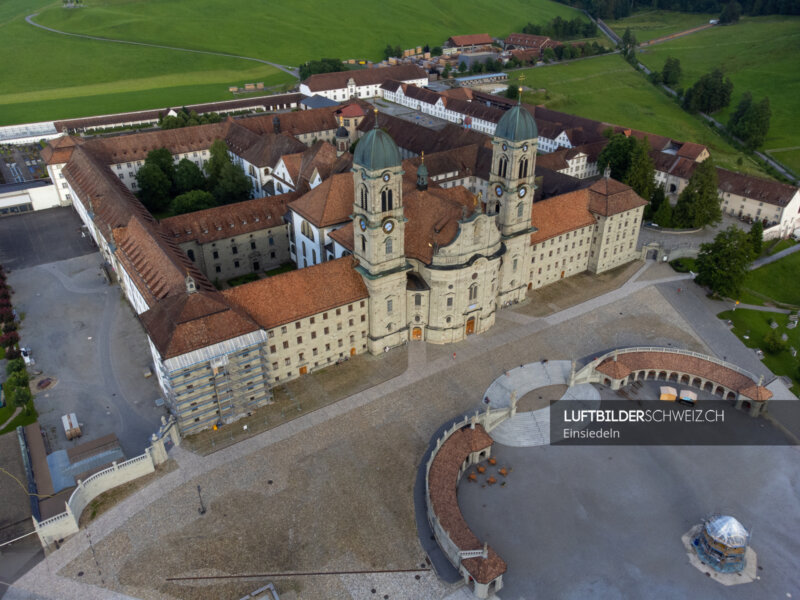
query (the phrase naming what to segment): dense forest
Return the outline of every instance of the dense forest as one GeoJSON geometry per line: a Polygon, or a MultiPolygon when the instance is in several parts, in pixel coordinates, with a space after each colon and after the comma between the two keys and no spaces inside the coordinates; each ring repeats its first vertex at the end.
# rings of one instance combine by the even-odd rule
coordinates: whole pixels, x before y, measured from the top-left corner
{"type": "MultiPolygon", "coordinates": [[[[728,3],[715,0],[653,0],[649,2],[636,2],[632,0],[557,0],[563,3],[588,11],[592,16],[605,19],[616,19],[628,16],[637,10],[653,9],[703,13],[721,13],[728,3]]],[[[800,0],[740,0],[741,14],[752,16],[776,14],[800,15],[800,0]]]]}

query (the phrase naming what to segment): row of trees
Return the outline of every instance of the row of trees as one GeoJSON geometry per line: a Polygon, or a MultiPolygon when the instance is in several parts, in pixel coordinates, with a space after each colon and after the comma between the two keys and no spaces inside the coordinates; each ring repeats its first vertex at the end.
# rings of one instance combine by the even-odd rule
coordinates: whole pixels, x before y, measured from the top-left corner
{"type": "Polygon", "coordinates": [[[144,164],[137,174],[138,195],[143,204],[153,213],[162,213],[181,214],[246,200],[252,194],[252,186],[249,178],[230,160],[224,140],[215,140],[210,149],[210,157],[202,170],[193,162],[184,158],[176,165],[169,150],[162,148],[149,152],[144,164]]]}
{"type": "Polygon", "coordinates": [[[324,58],[314,61],[309,61],[299,66],[299,76],[301,81],[306,79],[311,75],[319,73],[336,72],[341,71],[343,68],[341,59],[335,58],[324,58]]]}
{"type": "Polygon", "coordinates": [[[185,106],[175,116],[165,115],[159,119],[158,124],[161,129],[171,129],[222,122],[222,116],[215,112],[207,113],[200,115],[194,110],[189,111],[185,106]]]}
{"type": "Polygon", "coordinates": [[[586,21],[578,17],[569,21],[558,16],[548,23],[541,25],[529,23],[522,28],[522,33],[547,36],[557,40],[566,40],[580,38],[589,38],[597,36],[597,27],[593,21],[586,21]]]}
{"type": "Polygon", "coordinates": [[[11,301],[11,289],[7,281],[7,275],[4,269],[0,264],[0,344],[8,361],[6,368],[7,379],[2,386],[5,399],[8,406],[23,407],[23,415],[29,415],[34,411],[33,398],[29,385],[29,380],[24,361],[20,356],[18,325],[11,301]]]}
{"type": "Polygon", "coordinates": [[[7,282],[7,276],[3,267],[0,264],[0,346],[3,350],[6,358],[11,359],[21,356],[17,347],[19,340],[19,335],[17,331],[17,323],[11,300],[11,289],[7,282]]]}

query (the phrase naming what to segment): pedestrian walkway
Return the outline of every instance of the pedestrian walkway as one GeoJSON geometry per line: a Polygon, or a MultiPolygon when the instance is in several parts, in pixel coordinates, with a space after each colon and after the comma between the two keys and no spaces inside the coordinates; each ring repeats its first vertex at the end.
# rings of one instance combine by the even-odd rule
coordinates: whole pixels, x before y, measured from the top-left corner
{"type": "MultiPolygon", "coordinates": [[[[572,365],[571,361],[560,360],[556,361],[543,361],[522,365],[505,373],[496,379],[488,388],[485,397],[492,408],[507,408],[530,392],[555,385],[569,385],[572,365]]],[[[495,442],[508,446],[519,447],[530,447],[551,444],[551,407],[547,406],[534,411],[518,412],[495,428],[489,433],[495,442]]],[[[558,401],[585,401],[588,409],[600,402],[600,394],[591,384],[580,384],[568,388],[558,401]]]]}

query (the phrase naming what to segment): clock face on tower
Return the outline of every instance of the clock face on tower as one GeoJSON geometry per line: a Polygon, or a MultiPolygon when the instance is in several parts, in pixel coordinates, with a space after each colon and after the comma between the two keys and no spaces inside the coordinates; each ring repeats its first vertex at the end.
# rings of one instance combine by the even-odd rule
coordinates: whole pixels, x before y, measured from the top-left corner
{"type": "Polygon", "coordinates": [[[361,175],[363,180],[366,180],[367,176],[366,173],[367,172],[362,170],[361,175]]]}
{"type": "Polygon", "coordinates": [[[388,182],[390,178],[390,175],[387,173],[383,175],[383,180],[386,182],[388,182]]]}
{"type": "Polygon", "coordinates": [[[502,146],[502,149],[504,152],[508,150],[507,144],[504,143],[502,146]]]}
{"type": "Polygon", "coordinates": [[[524,197],[526,194],[526,188],[522,187],[521,189],[520,187],[518,194],[520,198],[524,198],[524,197]]]}
{"type": "Polygon", "coordinates": [[[495,188],[495,193],[497,197],[501,197],[503,194],[503,190],[502,186],[498,185],[495,188]]]}
{"type": "Polygon", "coordinates": [[[362,231],[364,231],[365,230],[367,225],[366,221],[362,216],[359,221],[359,225],[362,231]]]}
{"type": "Polygon", "coordinates": [[[391,221],[387,221],[383,226],[384,231],[388,234],[389,233],[393,230],[393,222],[391,221]]]}
{"type": "Polygon", "coordinates": [[[523,151],[526,152],[528,151],[528,146],[529,145],[525,144],[523,146],[523,151]]]}

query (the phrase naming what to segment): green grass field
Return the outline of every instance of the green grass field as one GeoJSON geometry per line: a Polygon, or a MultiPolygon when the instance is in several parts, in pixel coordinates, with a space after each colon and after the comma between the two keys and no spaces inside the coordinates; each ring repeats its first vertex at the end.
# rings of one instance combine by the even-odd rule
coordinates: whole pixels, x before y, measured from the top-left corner
{"type": "Polygon", "coordinates": [[[778,160],[788,159],[789,166],[800,171],[800,121],[796,117],[800,92],[800,17],[782,16],[743,18],[739,24],[726,27],[716,27],[645,49],[639,55],[640,61],[650,68],[661,70],[667,57],[675,57],[680,60],[684,75],[678,87],[689,87],[703,74],[716,67],[721,67],[734,83],[734,92],[730,107],[715,115],[722,123],[727,123],[730,115],[744,92],[750,90],[757,100],[766,95],[770,98],[772,113],[771,127],[764,148],[793,148],[794,150],[776,154],[778,160]]]}
{"type": "Polygon", "coordinates": [[[250,61],[101,42],[60,36],[33,27],[24,22],[24,16],[49,3],[42,0],[7,0],[0,5],[0,51],[5,58],[0,65],[0,125],[159,107],[233,98],[226,88],[230,85],[262,80],[268,86],[289,83],[292,77],[272,67],[250,61]]]}
{"type": "Polygon", "coordinates": [[[618,55],[608,55],[569,63],[534,68],[510,73],[510,81],[515,82],[520,73],[525,73],[525,85],[537,89],[546,89],[546,92],[526,93],[523,100],[536,104],[543,104],[553,109],[615,124],[623,125],[684,141],[690,141],[703,144],[710,148],[716,164],[730,169],[764,175],[759,166],[745,155],[737,151],[698,118],[685,112],[672,100],[652,85],[641,73],[637,72],[618,55]],[[742,165],[737,164],[737,158],[742,158],[742,165]]]}
{"type": "Polygon", "coordinates": [[[670,11],[651,10],[638,12],[629,17],[617,20],[608,20],[604,22],[621,38],[627,28],[631,29],[639,43],[655,39],[703,25],[708,24],[709,20],[718,18],[718,14],[685,13],[670,11]]]}
{"type": "Polygon", "coordinates": [[[765,296],[779,302],[791,305],[800,306],[800,280],[797,276],[800,271],[800,253],[796,252],[777,261],[754,270],[749,273],[743,285],[744,291],[740,300],[745,303],[763,305],[767,302],[765,296]],[[756,292],[754,294],[748,293],[748,291],[756,292]]]}
{"type": "Polygon", "coordinates": [[[500,36],[519,30],[529,21],[543,23],[558,15],[570,19],[582,13],[550,0],[512,0],[501,5],[484,1],[472,4],[467,12],[457,0],[443,0],[435,4],[392,1],[378,4],[370,0],[354,0],[343,12],[341,4],[328,0],[305,0],[289,3],[271,3],[267,8],[261,1],[213,2],[209,0],[90,0],[83,9],[67,9],[53,0],[4,0],[0,5],[0,50],[5,58],[0,65],[0,125],[212,101],[232,98],[227,87],[262,80],[266,86],[282,86],[293,79],[275,68],[250,61],[67,37],[35,28],[24,21],[25,16],[39,11],[36,22],[62,31],[254,57],[295,66],[307,60],[327,57],[379,59],[386,44],[406,46],[442,44],[450,35],[485,32],[500,36]]]}
{"type": "MultiPolygon", "coordinates": [[[[787,345],[800,349],[800,328],[787,329],[788,315],[744,309],[738,309],[734,311],[725,311],[718,314],[719,319],[731,320],[734,326],[733,331],[747,347],[764,349],[763,337],[772,330],[768,322],[773,319],[778,325],[777,331],[788,335],[787,345]]],[[[789,349],[776,354],[771,354],[764,351],[764,363],[775,375],[788,375],[793,381],[792,391],[796,394],[800,393],[800,374],[798,370],[798,358],[792,357],[789,349]]]]}

